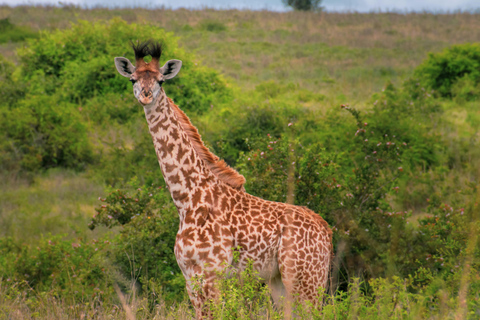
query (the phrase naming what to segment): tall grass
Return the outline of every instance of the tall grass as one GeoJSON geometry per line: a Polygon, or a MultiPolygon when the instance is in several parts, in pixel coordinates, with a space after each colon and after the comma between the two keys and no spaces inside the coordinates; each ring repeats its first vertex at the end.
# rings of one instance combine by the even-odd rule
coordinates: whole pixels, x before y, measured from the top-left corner
{"type": "Polygon", "coordinates": [[[87,232],[87,225],[92,216],[99,197],[104,195],[104,187],[87,178],[85,174],[79,174],[71,171],[53,170],[43,174],[37,175],[32,181],[3,177],[3,182],[0,187],[0,237],[12,237],[20,243],[35,243],[42,235],[53,234],[65,234],[72,238],[90,238],[98,236],[103,231],[96,231],[96,233],[87,232]]]}
{"type": "MultiPolygon", "coordinates": [[[[188,50],[197,53],[204,64],[219,70],[246,89],[253,88],[260,83],[271,79],[284,83],[296,83],[307,89],[326,94],[330,98],[323,105],[349,102],[361,103],[373,93],[379,91],[388,79],[397,84],[410,75],[412,71],[431,51],[435,52],[453,44],[478,41],[480,34],[479,14],[455,13],[438,15],[426,13],[401,14],[397,13],[328,13],[290,12],[282,13],[263,11],[216,10],[118,9],[82,9],[70,6],[58,7],[26,6],[12,7],[2,6],[0,10],[0,16],[9,17],[12,23],[28,26],[37,30],[63,29],[79,19],[95,21],[119,17],[129,22],[151,23],[179,35],[180,44],[188,50]]],[[[140,39],[146,35],[138,35],[140,39]]]]}

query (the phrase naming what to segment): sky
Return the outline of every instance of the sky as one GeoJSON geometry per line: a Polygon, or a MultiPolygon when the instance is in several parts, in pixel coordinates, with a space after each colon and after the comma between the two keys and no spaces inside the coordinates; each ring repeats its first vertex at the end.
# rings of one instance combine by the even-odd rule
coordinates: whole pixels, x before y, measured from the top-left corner
{"type": "MultiPolygon", "coordinates": [[[[82,7],[138,7],[155,8],[163,6],[174,9],[181,8],[198,8],[207,7],[219,9],[240,9],[261,10],[266,9],[274,11],[285,11],[289,9],[284,6],[281,0],[116,0],[114,1],[108,0],[6,0],[0,0],[0,4],[15,5],[28,4],[32,5],[39,4],[49,4],[53,5],[70,4],[78,5],[82,7]]],[[[322,5],[327,11],[356,11],[360,12],[381,11],[398,11],[402,12],[419,11],[441,12],[452,11],[475,11],[480,12],[480,0],[323,0],[322,5]]]]}

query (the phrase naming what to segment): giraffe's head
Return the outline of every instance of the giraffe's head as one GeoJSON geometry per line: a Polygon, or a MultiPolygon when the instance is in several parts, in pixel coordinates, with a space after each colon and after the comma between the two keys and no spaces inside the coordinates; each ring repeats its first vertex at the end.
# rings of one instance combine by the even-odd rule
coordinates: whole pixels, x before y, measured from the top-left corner
{"type": "Polygon", "coordinates": [[[162,52],[162,48],[160,44],[152,41],[142,42],[144,43],[131,44],[135,53],[135,67],[127,58],[121,57],[115,57],[115,65],[119,73],[123,76],[128,77],[133,84],[134,95],[144,107],[152,106],[160,94],[163,82],[176,76],[183,64],[180,60],[168,60],[163,67],[159,67],[160,56],[162,52]],[[148,56],[149,54],[153,59],[148,63],[144,61],[144,57],[148,56]]]}

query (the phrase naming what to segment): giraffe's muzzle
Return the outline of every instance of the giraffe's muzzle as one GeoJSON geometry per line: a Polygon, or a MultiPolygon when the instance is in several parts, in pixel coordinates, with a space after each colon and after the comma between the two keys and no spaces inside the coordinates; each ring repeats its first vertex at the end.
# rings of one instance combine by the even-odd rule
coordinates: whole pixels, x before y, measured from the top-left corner
{"type": "Polygon", "coordinates": [[[153,92],[151,91],[142,91],[142,92],[139,97],[138,100],[142,105],[146,105],[150,104],[153,100],[153,92]]]}

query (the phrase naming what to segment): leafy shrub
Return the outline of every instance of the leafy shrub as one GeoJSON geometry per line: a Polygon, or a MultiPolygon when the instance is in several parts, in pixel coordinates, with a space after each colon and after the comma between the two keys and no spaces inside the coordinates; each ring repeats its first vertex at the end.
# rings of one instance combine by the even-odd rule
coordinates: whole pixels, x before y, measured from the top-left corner
{"type": "Polygon", "coordinates": [[[416,258],[429,251],[420,245],[425,239],[407,220],[410,215],[407,211],[394,210],[389,199],[397,197],[402,179],[408,179],[407,173],[414,172],[419,166],[426,168],[438,165],[442,142],[438,137],[430,135],[430,128],[442,113],[433,97],[423,94],[411,103],[404,91],[396,89],[388,84],[383,93],[375,96],[374,107],[364,115],[350,106],[343,106],[344,110],[353,117],[354,121],[333,111],[327,118],[325,131],[316,132],[317,141],[306,144],[299,139],[297,131],[304,131],[303,121],[299,120],[301,130],[295,129],[297,124],[293,123],[281,136],[270,135],[246,141],[251,150],[241,155],[237,164],[247,179],[246,190],[267,200],[286,202],[289,190],[294,190],[294,204],[305,205],[325,218],[334,229],[334,242],[341,247],[339,255],[345,259],[340,274],[349,275],[362,273],[366,278],[396,274],[408,275],[417,269],[416,258]],[[425,121],[423,126],[418,126],[416,121],[425,121]]]}
{"type": "Polygon", "coordinates": [[[183,61],[181,74],[173,80],[165,83],[166,90],[175,102],[186,109],[201,112],[209,109],[211,104],[219,96],[223,97],[228,96],[228,91],[223,80],[216,72],[204,67],[196,66],[193,57],[178,47],[176,39],[172,34],[153,26],[147,25],[127,24],[124,20],[114,19],[106,23],[92,23],[85,21],[81,21],[70,29],[43,34],[40,40],[30,43],[29,47],[19,51],[24,78],[27,82],[40,70],[44,73],[48,84],[45,88],[45,92],[49,94],[55,93],[68,101],[80,103],[93,97],[100,96],[110,93],[121,94],[131,94],[131,84],[116,73],[113,61],[114,57],[123,55],[134,61],[133,51],[130,46],[130,41],[136,41],[139,34],[146,39],[153,39],[163,42],[165,49],[161,60],[178,59],[183,61]]]}
{"type": "Polygon", "coordinates": [[[404,89],[405,88],[398,89],[389,83],[385,87],[381,94],[374,95],[375,100],[372,115],[367,117],[370,131],[386,140],[392,138],[401,139],[400,144],[392,148],[398,148],[401,152],[404,165],[413,168],[417,166],[428,168],[439,164],[441,160],[440,155],[444,148],[443,143],[440,137],[432,133],[432,128],[437,125],[443,112],[437,100],[430,94],[416,85],[412,88],[404,89]]]}
{"type": "Polygon", "coordinates": [[[284,4],[291,7],[295,10],[302,11],[318,11],[322,10],[321,4],[322,0],[281,0],[285,3],[284,4]]]}
{"type": "Polygon", "coordinates": [[[287,138],[275,138],[269,134],[265,137],[248,142],[251,151],[240,155],[237,166],[245,176],[247,181],[245,186],[248,192],[265,199],[280,202],[286,202],[288,198],[288,191],[291,187],[286,183],[292,170],[294,172],[292,181],[295,185],[295,198],[296,204],[306,205],[313,210],[322,213],[340,205],[336,188],[335,178],[337,167],[330,155],[317,144],[305,147],[300,144],[298,140],[291,140],[287,138]]]}
{"type": "MultiPolygon", "coordinates": [[[[242,271],[231,267],[217,273],[218,279],[215,285],[219,293],[218,299],[214,301],[207,301],[206,306],[211,313],[211,318],[220,320],[223,319],[229,320],[240,319],[256,319],[260,317],[265,317],[269,319],[283,319],[280,308],[275,308],[271,300],[270,291],[268,286],[262,285],[258,272],[254,270],[252,261],[248,261],[246,268],[242,271]]],[[[198,277],[196,284],[194,281],[194,287],[199,286],[202,279],[198,277]]]]}
{"type": "MultiPolygon", "coordinates": [[[[161,29],[146,25],[128,24],[118,18],[105,23],[93,23],[81,21],[70,29],[43,33],[39,39],[30,41],[28,46],[18,51],[21,64],[17,70],[2,58],[1,64],[0,86],[6,93],[0,110],[2,114],[0,134],[3,138],[0,144],[3,170],[11,169],[33,171],[56,166],[82,168],[95,160],[94,150],[89,131],[97,126],[112,127],[112,121],[121,124],[137,124],[136,120],[144,117],[142,109],[134,99],[130,83],[116,73],[113,61],[114,56],[125,55],[133,61],[133,51],[130,47],[130,41],[136,40],[138,35],[162,41],[165,47],[163,60],[175,58],[183,60],[182,71],[178,77],[164,85],[169,96],[185,110],[200,113],[210,109],[212,105],[230,100],[232,96],[224,81],[215,70],[196,65],[193,57],[178,47],[174,36],[161,29]]],[[[118,148],[109,149],[106,141],[105,148],[98,148],[99,152],[111,155],[107,157],[114,162],[124,160],[123,154],[118,154],[118,148]]],[[[142,150],[125,149],[132,161],[141,159],[146,153],[142,150]]],[[[125,170],[126,181],[135,174],[125,170]]],[[[132,163],[128,164],[123,161],[125,167],[131,167],[132,163]]],[[[149,137],[147,129],[142,134],[149,137]]],[[[138,129],[132,125],[132,132],[138,129]]],[[[115,181],[120,177],[111,177],[115,181]]]]}
{"type": "Polygon", "coordinates": [[[50,236],[39,241],[36,247],[16,244],[11,238],[0,239],[0,272],[7,282],[14,283],[21,283],[40,292],[49,292],[58,297],[80,301],[85,298],[108,296],[113,292],[105,264],[100,253],[104,251],[108,245],[108,241],[95,241],[87,242],[80,240],[64,240],[62,236],[50,236]]]}
{"type": "Polygon", "coordinates": [[[13,74],[15,70],[14,64],[5,59],[1,54],[0,56],[0,95],[2,96],[2,100],[0,102],[0,108],[7,107],[11,107],[17,100],[23,96],[24,92],[24,84],[15,82],[13,74]]]}
{"type": "Polygon", "coordinates": [[[213,115],[215,126],[218,128],[216,132],[209,134],[214,136],[206,138],[212,142],[214,151],[219,156],[231,164],[235,164],[239,157],[240,152],[249,152],[248,140],[255,140],[269,134],[273,137],[280,137],[286,130],[287,124],[292,121],[298,121],[298,126],[302,127],[303,131],[297,130],[301,135],[302,142],[306,140],[304,136],[316,140],[312,133],[317,126],[317,123],[313,119],[312,111],[305,107],[292,102],[290,99],[285,99],[285,95],[280,95],[280,92],[289,92],[278,88],[285,88],[273,82],[268,82],[258,86],[254,91],[247,94],[234,94],[237,98],[229,105],[222,105],[220,109],[213,115]],[[274,100],[272,97],[279,97],[274,100]]]}
{"type": "Polygon", "coordinates": [[[19,101],[15,108],[8,109],[4,108],[0,111],[2,115],[0,122],[7,143],[2,146],[6,156],[11,155],[10,163],[3,163],[3,169],[19,166],[24,169],[34,171],[39,169],[58,166],[80,168],[92,161],[93,154],[87,135],[87,126],[82,121],[80,114],[72,104],[58,101],[57,97],[51,96],[36,96],[19,101]]]}
{"type": "Polygon", "coordinates": [[[480,269],[480,238],[478,238],[480,227],[479,223],[480,219],[478,212],[476,201],[476,186],[470,186],[460,191],[458,196],[452,199],[452,204],[442,202],[440,198],[435,195],[429,200],[429,204],[426,215],[418,220],[419,224],[419,231],[424,237],[424,247],[423,256],[419,256],[417,263],[424,268],[431,269],[434,276],[440,275],[444,280],[451,280],[451,285],[455,287],[459,285],[459,271],[466,266],[462,265],[470,258],[469,264],[475,270],[480,269]],[[470,242],[473,242],[474,252],[468,252],[467,248],[470,242]],[[465,194],[471,197],[469,202],[465,202],[465,194]]]}
{"type": "Polygon", "coordinates": [[[467,44],[457,45],[447,48],[443,52],[434,54],[429,54],[429,58],[424,61],[421,65],[416,68],[414,76],[419,79],[420,83],[427,88],[436,90],[442,97],[451,97],[458,89],[454,90],[456,83],[459,81],[470,83],[475,88],[480,82],[480,44],[477,43],[473,44],[467,44]]]}
{"type": "Polygon", "coordinates": [[[31,38],[38,38],[38,33],[25,26],[16,26],[10,22],[9,18],[0,19],[0,43],[17,42],[24,41],[31,38]]]}
{"type": "Polygon", "coordinates": [[[227,29],[227,27],[222,23],[218,21],[208,20],[203,20],[200,24],[200,29],[203,30],[211,32],[219,32],[226,31],[227,29]]]}
{"type": "Polygon", "coordinates": [[[150,185],[139,188],[137,180],[132,180],[129,185],[136,189],[132,195],[128,195],[124,190],[113,190],[105,199],[101,199],[105,204],[96,209],[96,213],[90,224],[91,230],[100,224],[108,227],[121,226],[120,232],[113,243],[112,252],[112,260],[126,279],[135,278],[152,301],[163,299],[170,301],[183,299],[185,280],[176,262],[174,251],[174,246],[179,223],[178,214],[168,194],[162,185],[150,185]]]}
{"type": "Polygon", "coordinates": [[[452,85],[451,92],[454,97],[468,101],[472,101],[477,100],[480,96],[480,81],[477,81],[470,76],[465,76],[460,78],[452,85]]]}

